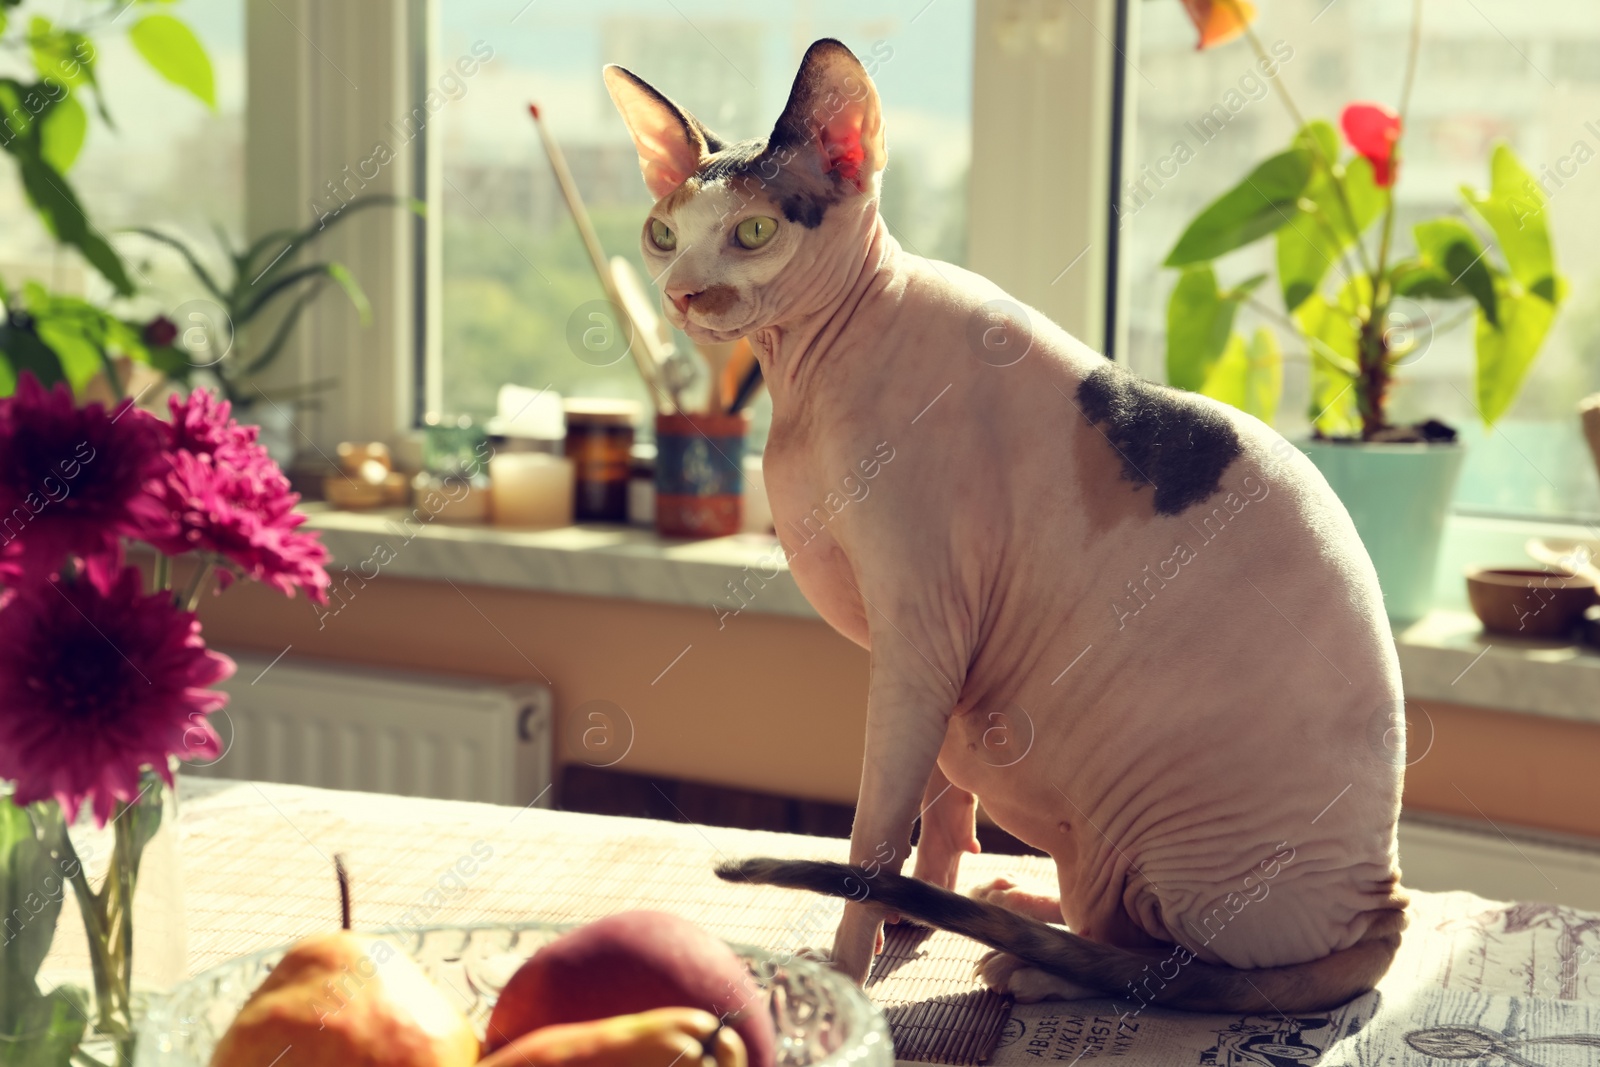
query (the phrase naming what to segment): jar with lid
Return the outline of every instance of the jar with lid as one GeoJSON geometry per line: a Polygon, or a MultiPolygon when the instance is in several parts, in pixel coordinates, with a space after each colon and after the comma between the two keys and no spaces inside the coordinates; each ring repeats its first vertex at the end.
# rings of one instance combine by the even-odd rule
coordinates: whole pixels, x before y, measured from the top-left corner
{"type": "Polygon", "coordinates": [[[565,453],[575,466],[575,519],[580,522],[626,523],[628,519],[628,487],[636,424],[641,407],[634,401],[600,398],[574,398],[565,401],[566,430],[565,453]]]}

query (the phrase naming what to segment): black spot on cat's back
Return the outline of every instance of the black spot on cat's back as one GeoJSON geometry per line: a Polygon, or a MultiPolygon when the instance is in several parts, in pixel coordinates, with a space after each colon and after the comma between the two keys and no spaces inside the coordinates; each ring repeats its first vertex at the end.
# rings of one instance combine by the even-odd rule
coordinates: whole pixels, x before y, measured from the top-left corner
{"type": "Polygon", "coordinates": [[[1176,515],[1218,493],[1222,475],[1242,451],[1238,435],[1229,420],[1191,394],[1150,383],[1110,363],[1087,376],[1077,388],[1077,404],[1082,414],[1104,434],[1121,463],[1121,477],[1136,487],[1154,486],[1154,511],[1161,515],[1176,515]]]}

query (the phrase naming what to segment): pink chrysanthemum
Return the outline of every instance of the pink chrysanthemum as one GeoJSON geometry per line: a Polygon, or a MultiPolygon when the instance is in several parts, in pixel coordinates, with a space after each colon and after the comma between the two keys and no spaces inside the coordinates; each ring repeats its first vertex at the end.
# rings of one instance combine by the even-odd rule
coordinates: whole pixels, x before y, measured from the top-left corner
{"type": "Polygon", "coordinates": [[[231,417],[231,403],[206,389],[194,389],[186,398],[170,397],[168,404],[172,416],[168,433],[169,447],[200,455],[211,455],[220,452],[231,455],[257,447],[258,427],[241,425],[231,417]]]}
{"type": "Polygon", "coordinates": [[[93,556],[116,551],[122,537],[166,533],[172,527],[170,516],[148,487],[167,467],[160,421],[125,402],[110,414],[99,403],[77,408],[67,384],[46,391],[31,373],[23,373],[13,396],[0,401],[0,577],[11,581],[24,574],[41,577],[54,573],[68,555],[93,556]]]}
{"type": "Polygon", "coordinates": [[[73,580],[28,581],[11,591],[0,609],[0,779],[15,780],[15,801],[21,805],[54,797],[71,819],[87,801],[102,825],[114,812],[117,801],[131,801],[139,794],[141,770],[151,766],[171,783],[168,755],[218,757],[221,745],[206,717],[226,703],[227,695],[207,688],[233,674],[233,661],[206,648],[195,616],[172,605],[170,593],[143,594],[138,569],[126,566],[109,578],[96,566],[73,580]]]}
{"type": "MultiPolygon", "coordinates": [[[[328,553],[316,534],[298,530],[306,517],[294,510],[299,498],[264,447],[257,443],[255,427],[242,427],[230,417],[231,405],[200,389],[184,400],[172,399],[167,472],[161,483],[161,500],[176,522],[176,529],[164,536],[146,536],[157,549],[171,556],[193,551],[216,553],[232,563],[248,578],[269,584],[291,597],[298,587],[317,603],[326,603],[328,553]]],[[[219,583],[225,587],[233,575],[224,569],[219,583]]]]}

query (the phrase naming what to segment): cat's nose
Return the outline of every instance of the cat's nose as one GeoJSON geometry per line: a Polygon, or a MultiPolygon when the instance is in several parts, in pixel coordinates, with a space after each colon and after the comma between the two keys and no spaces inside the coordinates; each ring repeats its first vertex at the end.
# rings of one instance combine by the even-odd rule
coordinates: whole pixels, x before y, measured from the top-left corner
{"type": "Polygon", "coordinates": [[[682,288],[668,287],[665,293],[680,313],[687,314],[691,298],[698,295],[698,291],[682,288]]]}

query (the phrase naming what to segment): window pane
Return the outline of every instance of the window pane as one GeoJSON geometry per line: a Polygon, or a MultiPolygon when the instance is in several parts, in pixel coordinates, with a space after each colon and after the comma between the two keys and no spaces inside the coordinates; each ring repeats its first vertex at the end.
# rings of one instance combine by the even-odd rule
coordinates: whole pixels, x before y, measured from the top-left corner
{"type": "MultiPolygon", "coordinates": [[[[1400,252],[1410,252],[1412,224],[1450,212],[1489,235],[1462,207],[1459,186],[1487,187],[1489,152],[1496,141],[1506,140],[1551,197],[1550,222],[1558,262],[1571,288],[1518,401],[1492,432],[1485,432],[1474,406],[1471,321],[1438,336],[1404,373],[1391,397],[1393,422],[1440,417],[1460,430],[1469,448],[1456,506],[1467,511],[1549,516],[1600,517],[1600,487],[1574,412],[1578,397],[1600,389],[1600,242],[1588,238],[1600,220],[1600,167],[1583,165],[1600,151],[1600,4],[1571,2],[1529,3],[1520,0],[1434,0],[1424,6],[1425,29],[1402,165],[1395,236],[1400,252]]],[[[1177,273],[1160,265],[1189,220],[1261,160],[1287,146],[1294,129],[1271,80],[1262,77],[1248,43],[1240,41],[1197,54],[1194,31],[1177,0],[1146,0],[1138,4],[1139,37],[1128,82],[1137,99],[1130,123],[1131,163],[1120,201],[1131,366],[1146,377],[1164,379],[1166,307],[1177,273]]],[[[1256,29],[1264,45],[1286,54],[1277,77],[1306,115],[1335,122],[1346,103],[1366,99],[1398,104],[1412,5],[1384,0],[1279,0],[1263,5],[1256,29]]],[[[1309,431],[1306,353],[1277,319],[1246,306],[1236,326],[1247,338],[1262,324],[1278,332],[1288,360],[1278,428],[1292,436],[1309,431]]],[[[1274,267],[1270,239],[1219,260],[1218,275],[1224,287],[1274,267]]],[[[1462,304],[1412,305],[1421,322],[1444,326],[1458,317],[1462,304]]],[[[1274,281],[1256,293],[1258,301],[1282,315],[1274,281]]]]}
{"type": "MultiPolygon", "coordinates": [[[[96,75],[115,129],[105,123],[90,93],[78,92],[90,120],[83,149],[68,174],[92,221],[121,251],[142,294],[137,298],[142,311],[168,310],[197,294],[198,285],[177,257],[144,240],[118,232],[131,227],[151,227],[181,236],[205,249],[214,248],[213,223],[239,238],[243,228],[244,0],[215,0],[180,4],[171,9],[197,32],[209,54],[215,77],[217,109],[214,113],[194,97],[160,78],[130,45],[126,31],[137,21],[138,10],[112,20],[105,15],[114,5],[36,1],[8,11],[9,39],[38,15],[63,27],[86,26],[94,43],[96,75]]],[[[0,161],[0,276],[13,285],[30,278],[65,293],[108,299],[112,289],[73,252],[65,251],[45,231],[25,199],[10,159],[0,161]]],[[[30,82],[37,76],[21,52],[0,49],[0,77],[15,76],[30,82]]]]}
{"type": "Polygon", "coordinates": [[[619,62],[683,105],[725,139],[765,137],[781,111],[803,52],[816,37],[835,34],[860,55],[889,54],[873,75],[886,111],[891,160],[884,181],[884,215],[907,249],[960,263],[965,257],[965,185],[969,157],[973,0],[942,0],[925,8],[886,0],[749,3],[709,0],[538,0],[453,0],[441,6],[441,61],[449,63],[481,41],[495,50],[465,92],[430,123],[433,150],[443,152],[443,402],[446,414],[489,414],[501,383],[554,388],[565,395],[646,396],[630,360],[599,368],[578,359],[567,339],[569,319],[602,295],[525,108],[535,100],[564,151],[607,254],[626,256],[643,275],[638,236],[649,205],[634,150],[599,76],[603,63],[619,62]]]}

